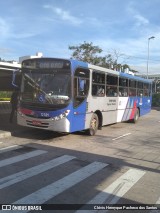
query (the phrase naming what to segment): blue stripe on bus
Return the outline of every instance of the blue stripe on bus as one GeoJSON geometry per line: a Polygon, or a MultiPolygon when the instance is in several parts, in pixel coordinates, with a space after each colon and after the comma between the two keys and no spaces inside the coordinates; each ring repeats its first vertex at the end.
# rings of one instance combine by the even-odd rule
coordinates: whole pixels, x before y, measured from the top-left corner
{"type": "Polygon", "coordinates": [[[80,61],[70,60],[71,64],[71,70],[73,75],[75,71],[78,67],[88,68],[88,64],[84,62],[80,61]]]}
{"type": "Polygon", "coordinates": [[[148,79],[140,78],[142,77],[132,75],[125,73],[119,72],[119,76],[122,77],[135,80],[140,81],[146,83],[152,83],[152,80],[148,79]]]}

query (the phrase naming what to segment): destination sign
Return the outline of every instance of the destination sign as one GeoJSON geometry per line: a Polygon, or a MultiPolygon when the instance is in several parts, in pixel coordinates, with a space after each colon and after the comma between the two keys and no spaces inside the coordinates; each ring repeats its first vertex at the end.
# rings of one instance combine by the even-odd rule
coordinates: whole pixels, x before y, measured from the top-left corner
{"type": "Polygon", "coordinates": [[[64,65],[63,61],[58,62],[54,61],[52,62],[39,62],[38,66],[39,64],[39,68],[45,68],[43,69],[48,68],[63,68],[64,66],[64,65]]]}
{"type": "Polygon", "coordinates": [[[69,68],[70,66],[70,62],[66,60],[50,59],[51,60],[43,59],[38,59],[40,60],[32,59],[28,59],[30,60],[26,60],[22,63],[22,67],[25,68],[38,69],[36,68],[45,69],[56,69],[69,68]]]}

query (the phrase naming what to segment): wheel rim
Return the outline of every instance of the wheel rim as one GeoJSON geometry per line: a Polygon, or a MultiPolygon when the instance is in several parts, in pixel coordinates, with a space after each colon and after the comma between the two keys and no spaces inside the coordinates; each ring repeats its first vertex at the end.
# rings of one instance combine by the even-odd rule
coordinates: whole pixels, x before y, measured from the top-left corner
{"type": "Polygon", "coordinates": [[[137,109],[135,120],[137,121],[139,116],[139,113],[137,109]]]}
{"type": "Polygon", "coordinates": [[[98,128],[98,119],[97,115],[94,114],[92,118],[90,123],[89,134],[91,135],[95,135],[96,132],[98,128]]]}
{"type": "Polygon", "coordinates": [[[138,121],[139,117],[139,110],[137,109],[134,116],[133,122],[136,123],[138,121]]]}
{"type": "Polygon", "coordinates": [[[97,128],[97,122],[98,122],[96,118],[93,118],[91,122],[91,128],[94,130],[98,129],[97,128]]]}

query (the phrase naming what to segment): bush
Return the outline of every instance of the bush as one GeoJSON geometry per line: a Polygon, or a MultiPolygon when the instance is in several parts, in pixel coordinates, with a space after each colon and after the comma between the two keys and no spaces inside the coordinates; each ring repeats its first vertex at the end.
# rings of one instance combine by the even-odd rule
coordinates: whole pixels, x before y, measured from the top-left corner
{"type": "Polygon", "coordinates": [[[10,98],[12,93],[13,92],[5,91],[0,91],[0,98],[10,98]]]}
{"type": "Polygon", "coordinates": [[[160,107],[160,93],[156,93],[158,94],[153,94],[152,99],[152,106],[155,107],[160,107]]]}
{"type": "Polygon", "coordinates": [[[12,92],[6,91],[0,91],[0,101],[10,101],[10,99],[12,92]]]}
{"type": "Polygon", "coordinates": [[[0,98],[0,101],[10,101],[10,98],[0,98]]]}

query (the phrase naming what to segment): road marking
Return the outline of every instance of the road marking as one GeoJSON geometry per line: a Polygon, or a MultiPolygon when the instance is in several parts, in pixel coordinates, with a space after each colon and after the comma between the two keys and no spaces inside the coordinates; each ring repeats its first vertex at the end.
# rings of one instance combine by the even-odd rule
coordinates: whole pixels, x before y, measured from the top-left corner
{"type": "MultiPolygon", "coordinates": [[[[125,193],[131,189],[131,187],[147,172],[140,170],[135,169],[131,169],[121,176],[115,181],[101,192],[86,204],[116,204],[121,197],[124,196],[125,193]]],[[[96,212],[100,210],[95,211],[94,209],[94,211],[88,210],[90,211],[83,210],[79,210],[75,212],[77,213],[84,212],[89,213],[96,212]]],[[[107,210],[104,211],[107,212],[107,210]]]]}
{"type": "MultiPolygon", "coordinates": [[[[77,184],[87,178],[96,173],[108,165],[108,164],[103,163],[99,162],[94,162],[80,169],[53,183],[45,187],[44,187],[37,191],[21,199],[17,200],[14,204],[35,204],[40,204],[44,203],[48,200],[56,196],[66,190],[77,184]]],[[[24,212],[28,212],[27,209],[26,211],[22,211],[24,212]]]]}
{"type": "Polygon", "coordinates": [[[18,145],[12,145],[14,146],[5,147],[0,149],[0,153],[1,153],[14,150],[19,149],[21,147],[18,145]]]}
{"type": "Polygon", "coordinates": [[[14,157],[3,160],[0,161],[0,167],[1,167],[5,166],[10,165],[17,162],[31,158],[42,154],[47,153],[47,151],[40,150],[37,150],[24,154],[14,157]]]}
{"type": "Polygon", "coordinates": [[[0,142],[1,145],[3,142],[0,142]]]}
{"type": "Polygon", "coordinates": [[[48,170],[58,166],[71,160],[76,158],[76,157],[65,155],[57,158],[44,163],[25,170],[17,173],[0,179],[0,189],[4,188],[19,182],[31,177],[32,177],[48,170]]]}
{"type": "Polygon", "coordinates": [[[132,133],[127,133],[125,134],[120,136],[113,139],[111,140],[116,140],[123,137],[130,135],[132,133]]]}

